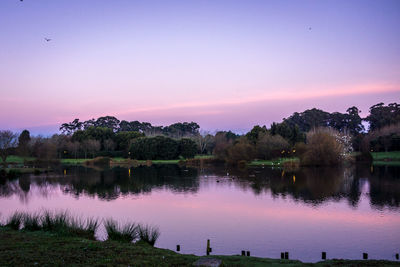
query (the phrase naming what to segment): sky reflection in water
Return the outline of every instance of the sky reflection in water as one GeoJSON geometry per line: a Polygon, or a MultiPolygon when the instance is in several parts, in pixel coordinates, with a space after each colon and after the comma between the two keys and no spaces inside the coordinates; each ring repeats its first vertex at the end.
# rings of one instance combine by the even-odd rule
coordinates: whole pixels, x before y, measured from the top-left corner
{"type": "MultiPolygon", "coordinates": [[[[343,258],[360,259],[363,252],[368,252],[370,258],[393,259],[400,246],[400,184],[398,167],[357,167],[341,169],[305,169],[292,173],[270,168],[228,169],[224,167],[212,167],[203,169],[183,168],[173,165],[133,168],[130,173],[126,168],[115,168],[111,170],[101,170],[67,167],[65,176],[62,169],[54,175],[26,176],[13,180],[3,181],[0,186],[0,211],[3,218],[16,210],[37,211],[44,208],[56,210],[65,209],[76,215],[103,218],[112,217],[121,221],[134,221],[154,224],[160,227],[161,237],[155,246],[172,249],[180,243],[182,253],[205,254],[206,239],[210,239],[214,254],[238,254],[242,250],[250,250],[253,256],[278,258],[281,251],[289,251],[291,258],[307,261],[319,261],[321,251],[327,251],[329,258],[343,258]]],[[[104,233],[101,228],[97,236],[104,238],[104,233]]]]}

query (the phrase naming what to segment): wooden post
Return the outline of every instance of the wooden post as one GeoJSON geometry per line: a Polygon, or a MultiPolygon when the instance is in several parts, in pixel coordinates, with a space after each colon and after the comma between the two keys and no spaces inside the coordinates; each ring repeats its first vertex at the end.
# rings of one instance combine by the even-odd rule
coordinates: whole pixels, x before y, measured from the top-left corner
{"type": "Polygon", "coordinates": [[[326,260],[326,252],[322,252],[322,259],[325,260],[326,260]]]}
{"type": "Polygon", "coordinates": [[[176,251],[180,251],[180,245],[177,245],[176,247],[176,251]]]}
{"type": "Polygon", "coordinates": [[[241,252],[242,257],[243,256],[245,256],[245,251],[243,249],[241,252]]]}
{"type": "Polygon", "coordinates": [[[247,256],[250,256],[250,251],[247,251],[247,256]]]}
{"type": "Polygon", "coordinates": [[[368,259],[368,253],[363,253],[363,259],[366,260],[368,259]]]}
{"type": "Polygon", "coordinates": [[[398,259],[399,261],[399,253],[396,253],[395,257],[397,261],[398,259]]]}
{"type": "Polygon", "coordinates": [[[285,252],[285,259],[289,259],[289,253],[287,252],[285,252]]]}
{"type": "Polygon", "coordinates": [[[210,241],[211,240],[207,239],[207,247],[206,251],[207,257],[210,253],[210,241]]]}
{"type": "Polygon", "coordinates": [[[284,252],[281,252],[281,259],[284,259],[284,252]]]}

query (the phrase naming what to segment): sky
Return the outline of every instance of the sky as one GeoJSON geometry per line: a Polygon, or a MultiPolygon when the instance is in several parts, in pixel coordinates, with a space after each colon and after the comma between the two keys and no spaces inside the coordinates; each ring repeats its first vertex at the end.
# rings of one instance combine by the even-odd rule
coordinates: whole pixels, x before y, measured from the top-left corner
{"type": "Polygon", "coordinates": [[[380,102],[387,104],[400,101],[400,0],[294,1],[245,1],[201,0],[197,1],[69,0],[0,0],[0,129],[19,131],[25,128],[36,134],[56,133],[60,124],[77,118],[84,120],[107,115],[130,121],[147,121],[155,125],[166,125],[177,122],[196,121],[205,131],[226,130],[245,132],[257,124],[269,126],[274,121],[278,122],[296,112],[315,107],[331,112],[345,112],[351,105],[360,108],[363,116],[367,115],[369,107],[380,102]]]}

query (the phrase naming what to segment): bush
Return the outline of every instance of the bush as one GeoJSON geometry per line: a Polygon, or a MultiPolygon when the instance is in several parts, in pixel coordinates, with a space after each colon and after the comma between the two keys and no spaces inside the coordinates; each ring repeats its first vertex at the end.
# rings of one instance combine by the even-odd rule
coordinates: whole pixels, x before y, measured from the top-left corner
{"type": "Polygon", "coordinates": [[[97,157],[91,160],[85,161],[86,166],[87,165],[102,166],[109,166],[110,164],[111,158],[107,157],[97,157]]]}
{"type": "Polygon", "coordinates": [[[164,160],[177,159],[179,155],[179,151],[178,142],[174,139],[162,136],[157,136],[155,137],[148,137],[140,138],[133,140],[130,149],[130,155],[132,159],[143,160],[164,160]]]}
{"type": "Polygon", "coordinates": [[[267,133],[262,135],[261,135],[256,144],[257,158],[261,159],[265,159],[267,160],[275,158],[280,157],[282,151],[287,151],[291,148],[290,147],[289,143],[283,137],[279,135],[271,135],[267,133]]]}
{"type": "Polygon", "coordinates": [[[334,131],[327,131],[321,128],[307,133],[307,139],[306,150],[300,157],[301,165],[318,166],[324,166],[337,165],[341,163],[344,156],[344,148],[340,141],[337,138],[334,131]]]}
{"type": "Polygon", "coordinates": [[[196,142],[191,139],[187,138],[183,138],[179,140],[179,155],[183,157],[184,158],[194,158],[197,152],[197,146],[196,142]]]}
{"type": "Polygon", "coordinates": [[[19,170],[11,169],[9,170],[7,175],[9,179],[14,179],[19,177],[20,175],[21,177],[21,172],[19,170]]]}
{"type": "Polygon", "coordinates": [[[238,164],[239,161],[244,161],[248,162],[253,160],[255,156],[255,149],[254,145],[250,144],[247,140],[243,138],[234,144],[228,147],[227,150],[226,162],[230,164],[238,164]]]}

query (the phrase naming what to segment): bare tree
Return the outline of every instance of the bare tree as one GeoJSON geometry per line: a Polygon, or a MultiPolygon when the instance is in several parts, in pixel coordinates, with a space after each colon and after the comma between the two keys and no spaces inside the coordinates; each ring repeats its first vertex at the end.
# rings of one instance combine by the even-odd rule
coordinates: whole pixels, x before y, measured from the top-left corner
{"type": "Polygon", "coordinates": [[[2,159],[4,167],[6,166],[6,160],[9,154],[10,150],[10,148],[16,147],[17,143],[17,135],[12,132],[8,130],[4,130],[6,131],[0,131],[0,155],[2,159]]]}
{"type": "Polygon", "coordinates": [[[79,142],[75,141],[76,142],[68,142],[67,144],[67,148],[74,156],[74,158],[77,158],[77,154],[79,150],[79,146],[80,146],[79,142]]]}
{"type": "Polygon", "coordinates": [[[115,149],[115,142],[111,139],[108,139],[104,140],[104,149],[107,151],[111,151],[115,149]]]}
{"type": "Polygon", "coordinates": [[[87,154],[90,153],[92,154],[92,157],[94,157],[95,152],[99,151],[101,146],[99,140],[89,139],[82,142],[81,147],[85,155],[85,158],[87,158],[87,154]]]}
{"type": "Polygon", "coordinates": [[[194,137],[194,140],[198,146],[200,153],[203,154],[205,150],[206,150],[208,146],[213,140],[213,136],[207,132],[203,132],[201,133],[200,133],[194,137]]]}

